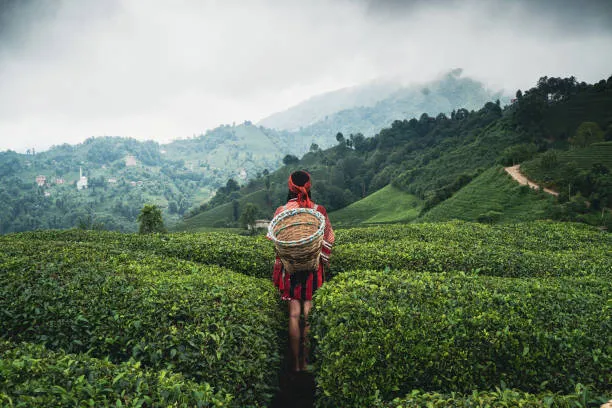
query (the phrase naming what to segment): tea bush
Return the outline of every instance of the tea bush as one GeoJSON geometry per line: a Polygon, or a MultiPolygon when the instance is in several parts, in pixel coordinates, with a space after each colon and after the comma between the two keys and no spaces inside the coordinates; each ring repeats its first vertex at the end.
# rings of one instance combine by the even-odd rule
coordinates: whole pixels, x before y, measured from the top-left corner
{"type": "Polygon", "coordinates": [[[596,247],[572,251],[548,251],[518,250],[512,247],[492,242],[465,242],[461,243],[449,241],[442,243],[421,242],[404,239],[392,242],[386,241],[338,245],[332,258],[331,271],[334,275],[339,273],[363,268],[381,270],[387,268],[437,272],[457,270],[483,275],[507,277],[585,276],[591,275],[612,280],[612,257],[608,249],[596,247]]]}
{"type": "Polygon", "coordinates": [[[605,246],[609,248],[612,244],[612,235],[585,224],[579,223],[565,223],[542,221],[536,221],[527,223],[490,225],[460,221],[437,223],[399,224],[346,229],[337,231],[336,238],[336,244],[343,245],[349,243],[360,243],[378,241],[392,241],[406,239],[423,242],[453,242],[464,243],[468,246],[473,243],[490,242],[496,244],[502,243],[511,248],[519,250],[546,251],[577,250],[605,246]]]}
{"type": "Polygon", "coordinates": [[[143,253],[121,252],[115,248],[91,244],[4,239],[0,256],[0,336],[14,341],[26,341],[44,344],[53,349],[62,349],[69,353],[85,352],[97,358],[109,357],[112,362],[118,363],[133,358],[149,368],[174,370],[189,379],[207,382],[220,391],[232,394],[240,405],[266,404],[274,390],[280,365],[279,347],[282,318],[275,289],[271,283],[222,268],[143,253]]]}
{"type": "Polygon", "coordinates": [[[162,234],[126,234],[115,232],[74,230],[56,231],[52,230],[21,233],[17,235],[8,235],[7,237],[17,236],[21,239],[33,241],[54,241],[70,243],[91,243],[109,248],[114,248],[123,251],[131,251],[146,252],[161,256],[172,257],[204,264],[222,266],[250,276],[270,278],[274,260],[273,244],[262,236],[254,238],[230,233],[217,232],[201,234],[184,233],[162,234]]]}
{"type": "Polygon", "coordinates": [[[451,393],[445,394],[434,392],[423,392],[419,390],[415,390],[405,397],[394,399],[393,401],[384,403],[380,402],[375,405],[376,408],[418,408],[422,407],[435,408],[444,408],[451,407],[460,408],[483,407],[512,407],[535,408],[547,407],[564,408],[598,407],[609,399],[605,396],[595,395],[586,387],[577,384],[575,392],[566,395],[549,392],[545,392],[537,394],[532,394],[518,390],[498,388],[494,391],[475,391],[470,394],[451,393]]]}
{"type": "Polygon", "coordinates": [[[312,318],[312,332],[318,345],[316,372],[321,406],[370,406],[377,395],[385,401],[409,393],[414,389],[443,392],[470,392],[474,389],[486,390],[503,382],[509,387],[531,392],[550,390],[554,392],[572,392],[578,382],[602,392],[610,392],[612,359],[610,336],[612,329],[608,300],[612,284],[593,278],[512,279],[469,275],[462,273],[418,273],[407,271],[356,271],[340,274],[316,293],[312,318]]]}
{"type": "MultiPolygon", "coordinates": [[[[462,270],[487,275],[516,277],[597,275],[612,280],[612,235],[583,224],[540,222],[495,226],[462,222],[395,225],[337,230],[337,243],[333,252],[330,272],[332,275],[356,269],[408,269],[426,271],[462,270]]],[[[116,249],[145,252],[207,264],[223,266],[247,275],[270,279],[274,257],[273,244],[261,236],[253,238],[229,233],[192,234],[188,233],[143,236],[138,234],[70,230],[66,231],[42,231],[18,234],[26,240],[90,243],[116,249]]]]}
{"type": "Polygon", "coordinates": [[[539,222],[521,224],[492,226],[461,222],[449,222],[437,224],[416,224],[352,229],[339,231],[336,251],[333,256],[332,273],[361,269],[406,269],[435,272],[451,270],[460,270],[484,275],[514,277],[571,276],[593,275],[612,280],[612,235],[582,224],[539,222]]]}
{"type": "Polygon", "coordinates": [[[140,363],[132,360],[118,364],[84,355],[50,351],[43,346],[24,343],[19,345],[0,340],[0,405],[4,407],[56,407],[60,406],[127,407],[220,407],[233,405],[231,396],[214,390],[207,382],[200,384],[187,380],[181,375],[165,370],[156,371],[142,368],[140,363]]]}

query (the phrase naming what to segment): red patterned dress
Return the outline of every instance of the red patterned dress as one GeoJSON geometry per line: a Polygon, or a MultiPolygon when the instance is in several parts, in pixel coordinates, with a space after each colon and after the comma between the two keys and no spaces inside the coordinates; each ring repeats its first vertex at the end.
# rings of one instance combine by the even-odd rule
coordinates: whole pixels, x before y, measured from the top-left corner
{"type": "MultiPolygon", "coordinates": [[[[306,275],[298,273],[290,274],[285,271],[282,263],[278,255],[276,258],[273,271],[273,280],[274,284],[280,291],[282,300],[311,300],[314,293],[323,283],[325,279],[324,270],[329,264],[332,247],[335,239],[333,230],[327,214],[326,210],[323,206],[315,204],[314,208],[325,217],[325,225],[321,255],[321,260],[317,271],[306,275]]],[[[277,208],[274,216],[285,210],[290,209],[299,208],[296,198],[288,201],[286,205],[277,208]]]]}

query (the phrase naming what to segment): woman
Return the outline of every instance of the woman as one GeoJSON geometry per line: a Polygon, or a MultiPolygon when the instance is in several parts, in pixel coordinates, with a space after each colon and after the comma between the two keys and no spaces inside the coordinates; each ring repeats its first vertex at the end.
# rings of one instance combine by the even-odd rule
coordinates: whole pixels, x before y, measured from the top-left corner
{"type": "Polygon", "coordinates": [[[293,360],[292,363],[294,371],[298,372],[306,369],[306,359],[308,352],[306,344],[300,359],[300,337],[307,339],[309,327],[308,317],[312,306],[312,297],[314,293],[324,282],[324,267],[328,267],[332,247],[334,240],[334,233],[325,208],[312,202],[310,193],[311,183],[310,175],[304,171],[296,171],[290,175],[288,182],[289,190],[287,203],[276,210],[275,216],[284,210],[296,208],[313,208],[325,217],[325,226],[320,261],[318,270],[307,273],[301,273],[297,272],[293,274],[286,273],[279,257],[276,257],[273,274],[273,280],[276,287],[280,290],[282,299],[288,301],[289,313],[289,336],[293,360]],[[300,329],[300,318],[302,307],[305,321],[303,334],[300,329]]]}

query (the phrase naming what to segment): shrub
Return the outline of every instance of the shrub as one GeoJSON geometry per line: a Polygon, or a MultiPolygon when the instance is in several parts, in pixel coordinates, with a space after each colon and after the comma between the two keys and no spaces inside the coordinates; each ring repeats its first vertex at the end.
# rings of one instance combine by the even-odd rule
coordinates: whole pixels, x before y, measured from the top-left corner
{"type": "Polygon", "coordinates": [[[600,231],[592,227],[563,223],[536,223],[496,226],[471,223],[453,222],[436,224],[414,224],[403,226],[390,226],[344,230],[338,231],[337,238],[338,245],[332,257],[331,270],[333,274],[358,269],[371,269],[382,270],[386,268],[438,272],[450,270],[459,270],[486,275],[512,277],[563,276],[582,276],[591,275],[612,279],[612,259],[609,255],[609,249],[612,245],[612,235],[600,231]]]}
{"type": "Polygon", "coordinates": [[[3,357],[0,361],[0,406],[7,407],[34,406],[39,407],[78,406],[96,406],[165,407],[169,406],[184,407],[216,407],[232,405],[231,396],[214,390],[208,383],[199,384],[185,379],[182,375],[163,370],[157,372],[142,368],[140,363],[132,360],[118,364],[84,355],[67,354],[60,351],[56,352],[48,350],[43,346],[24,343],[19,345],[0,340],[0,353],[3,357]]]}
{"type": "Polygon", "coordinates": [[[186,261],[143,253],[132,253],[90,243],[49,242],[22,240],[3,239],[3,251],[0,255],[0,336],[14,341],[28,341],[44,344],[54,350],[63,349],[70,353],[86,352],[94,357],[103,358],[107,356],[116,364],[134,357],[146,367],[176,371],[195,381],[205,381],[219,390],[231,394],[240,404],[265,404],[270,398],[276,383],[280,357],[278,351],[280,325],[281,319],[276,291],[272,284],[215,266],[200,265],[186,261]]]}
{"type": "Polygon", "coordinates": [[[419,407],[438,408],[454,407],[459,408],[482,407],[512,407],[535,408],[546,407],[567,408],[594,407],[606,402],[607,397],[595,395],[583,386],[577,385],[574,392],[566,395],[547,392],[532,394],[518,390],[497,388],[493,391],[475,391],[470,394],[463,394],[457,393],[443,394],[435,392],[423,392],[417,389],[402,398],[398,398],[386,403],[377,403],[376,408],[415,408],[419,407]]]}
{"type": "Polygon", "coordinates": [[[610,392],[612,357],[610,353],[609,333],[612,329],[607,301],[611,285],[600,280],[583,278],[513,279],[466,275],[461,273],[417,273],[406,271],[355,271],[340,274],[317,292],[312,317],[312,332],[317,343],[316,379],[321,391],[320,406],[370,406],[378,397],[387,401],[417,389],[444,392],[470,392],[474,389],[486,390],[502,381],[510,387],[532,392],[551,390],[555,392],[572,392],[578,382],[603,392],[610,392]]]}
{"type": "Polygon", "coordinates": [[[194,234],[190,233],[156,234],[151,234],[144,236],[137,234],[126,234],[114,232],[100,232],[73,230],[62,231],[53,230],[45,231],[39,231],[14,235],[18,239],[36,241],[52,241],[74,243],[88,242],[121,251],[146,251],[160,256],[173,257],[205,264],[223,266],[246,275],[266,278],[270,278],[274,260],[273,246],[270,241],[262,237],[251,238],[230,233],[212,233],[194,234]]]}

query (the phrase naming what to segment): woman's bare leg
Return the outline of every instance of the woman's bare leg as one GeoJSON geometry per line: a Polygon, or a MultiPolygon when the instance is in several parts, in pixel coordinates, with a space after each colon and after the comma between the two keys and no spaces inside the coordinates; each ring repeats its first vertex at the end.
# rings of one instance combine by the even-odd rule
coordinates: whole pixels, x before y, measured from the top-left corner
{"type": "Polygon", "coordinates": [[[293,358],[292,367],[294,371],[299,371],[301,367],[299,358],[300,346],[300,321],[301,307],[300,300],[295,300],[293,299],[289,301],[289,340],[293,358]]]}
{"type": "Polygon", "coordinates": [[[309,314],[312,307],[312,301],[304,301],[304,311],[303,309],[304,317],[304,330],[303,334],[304,342],[304,347],[303,354],[300,366],[302,370],[306,369],[307,362],[307,358],[309,353],[309,339],[308,337],[310,325],[309,324],[309,314]]]}

